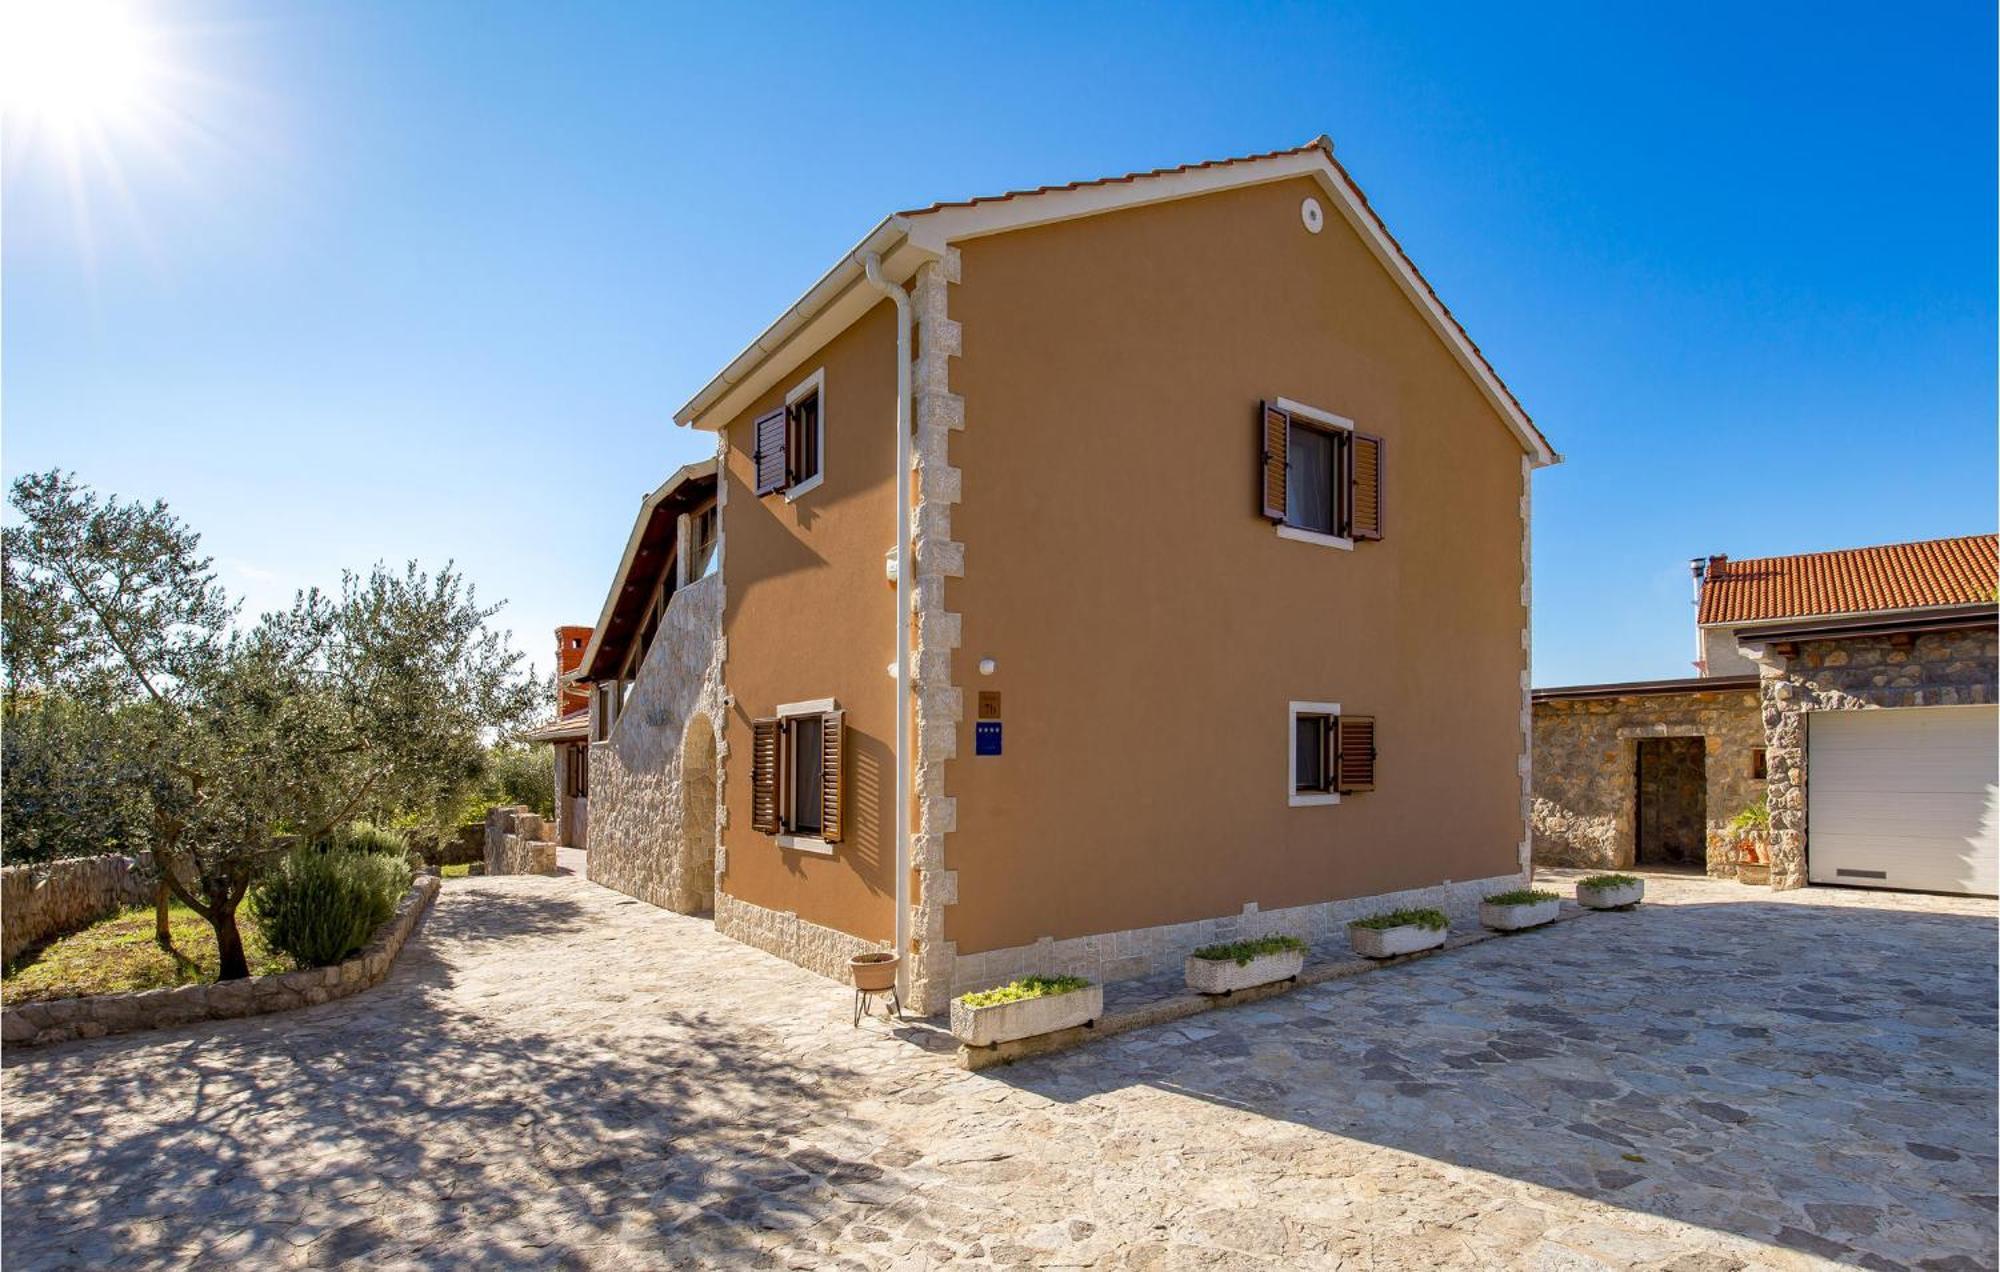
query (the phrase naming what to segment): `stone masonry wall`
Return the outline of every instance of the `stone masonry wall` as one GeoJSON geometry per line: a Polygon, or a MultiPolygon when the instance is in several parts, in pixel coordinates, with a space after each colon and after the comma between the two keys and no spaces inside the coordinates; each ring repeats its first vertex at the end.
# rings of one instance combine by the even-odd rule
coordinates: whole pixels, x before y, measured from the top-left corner
{"type": "Polygon", "coordinates": [[[151,902],[155,880],[149,853],[131,857],[113,854],[0,869],[0,959],[10,963],[31,945],[78,929],[125,908],[151,902]]]}
{"type": "Polygon", "coordinates": [[[714,573],[676,590],[609,739],[591,746],[591,800],[588,845],[591,881],[679,913],[694,913],[706,908],[714,895],[716,818],[692,817],[683,794],[681,752],[690,720],[704,714],[717,739],[721,738],[723,640],[721,634],[723,576],[714,573]]]}
{"type": "Polygon", "coordinates": [[[553,875],[557,871],[556,845],[546,821],[525,806],[494,807],[488,811],[485,828],[484,864],[487,875],[526,874],[553,875]]]}
{"type": "Polygon", "coordinates": [[[1727,821],[1762,795],[1762,784],[1752,776],[1752,750],[1765,745],[1756,692],[1741,689],[1677,694],[1541,701],[1534,704],[1534,797],[1531,822],[1535,864],[1610,869],[1629,867],[1635,862],[1636,745],[1642,737],[1703,737],[1707,756],[1706,828],[1708,872],[1716,877],[1734,877],[1737,857],[1727,821]]]}
{"type": "Polygon", "coordinates": [[[1771,811],[1771,885],[1775,888],[1800,888],[1807,882],[1807,790],[1806,714],[1811,711],[1990,704],[2000,700],[1996,690],[1996,633],[1991,627],[1899,637],[1884,636],[1801,642],[1790,656],[1765,648],[1755,648],[1760,674],[1762,725],[1768,738],[1769,804],[1771,811]]]}

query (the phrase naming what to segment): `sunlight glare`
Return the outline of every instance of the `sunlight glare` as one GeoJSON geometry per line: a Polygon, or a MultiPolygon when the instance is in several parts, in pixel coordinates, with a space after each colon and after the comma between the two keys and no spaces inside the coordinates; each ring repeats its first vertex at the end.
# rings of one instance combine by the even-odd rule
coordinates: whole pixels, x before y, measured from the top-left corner
{"type": "Polygon", "coordinates": [[[150,36],[130,6],[107,0],[5,0],[0,3],[0,97],[16,124],[28,123],[64,132],[99,129],[142,107],[148,95],[154,70],[150,36]]]}

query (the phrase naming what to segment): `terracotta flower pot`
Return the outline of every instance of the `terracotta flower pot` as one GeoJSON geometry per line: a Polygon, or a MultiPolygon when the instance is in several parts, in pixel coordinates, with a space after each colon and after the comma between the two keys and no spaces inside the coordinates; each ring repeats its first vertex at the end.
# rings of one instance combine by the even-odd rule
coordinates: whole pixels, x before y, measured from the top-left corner
{"type": "Polygon", "coordinates": [[[895,986],[899,956],[892,952],[877,951],[858,954],[849,959],[850,974],[855,988],[866,993],[887,992],[895,986]]]}

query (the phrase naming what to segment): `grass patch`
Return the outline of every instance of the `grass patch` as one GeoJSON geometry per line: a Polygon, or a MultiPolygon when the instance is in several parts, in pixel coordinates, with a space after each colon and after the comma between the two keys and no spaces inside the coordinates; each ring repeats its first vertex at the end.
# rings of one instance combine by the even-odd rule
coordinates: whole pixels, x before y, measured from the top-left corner
{"type": "Polygon", "coordinates": [[[1436,909],[1424,908],[1420,909],[1401,909],[1377,914],[1353,921],[1348,926],[1376,930],[1385,930],[1406,926],[1414,926],[1432,930],[1443,930],[1449,927],[1449,919],[1445,913],[1436,909]]]}
{"type": "MultiPolygon", "coordinates": [[[[129,909],[23,954],[0,978],[0,1001],[10,1004],[67,997],[136,991],[215,981],[218,963],[213,933],[207,922],[177,901],[170,906],[170,931],[175,953],[160,948],[154,941],[154,911],[150,905],[129,909]]],[[[268,947],[253,913],[247,904],[237,914],[252,976],[295,970],[290,959],[268,947]]]]}
{"type": "Polygon", "coordinates": [[[963,995],[959,1000],[967,1006],[976,1008],[994,1006],[1062,994],[1086,988],[1092,983],[1084,978],[1069,976],[1050,977],[1030,976],[990,990],[963,995]]]}
{"type": "Polygon", "coordinates": [[[463,878],[470,877],[472,868],[471,862],[440,867],[440,878],[463,878]]]}
{"type": "Polygon", "coordinates": [[[1548,901],[1560,901],[1559,895],[1549,891],[1526,888],[1491,895],[1485,898],[1486,903],[1499,906],[1516,906],[1531,905],[1548,901]]]}
{"type": "Polygon", "coordinates": [[[1642,881],[1637,877],[1620,874],[1603,874],[1582,879],[1577,882],[1577,887],[1599,890],[1609,890],[1638,885],[1642,881]]]}
{"type": "Polygon", "coordinates": [[[1305,942],[1297,937],[1285,935],[1272,935],[1265,937],[1202,947],[1193,951],[1193,958],[1218,962],[1230,961],[1242,966],[1261,956],[1293,952],[1304,952],[1307,947],[1305,942]]]}

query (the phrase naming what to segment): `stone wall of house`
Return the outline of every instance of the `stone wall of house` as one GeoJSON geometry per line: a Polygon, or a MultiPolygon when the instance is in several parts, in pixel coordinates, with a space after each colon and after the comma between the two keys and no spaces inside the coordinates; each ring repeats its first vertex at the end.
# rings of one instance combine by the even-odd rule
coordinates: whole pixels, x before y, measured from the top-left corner
{"type": "Polygon", "coordinates": [[[1612,869],[1634,864],[1637,799],[1636,747],[1646,737],[1703,737],[1706,753],[1706,828],[1708,872],[1713,876],[1734,877],[1737,852],[1727,822],[1762,795],[1762,783],[1753,776],[1753,750],[1765,745],[1756,691],[1740,689],[1673,694],[1542,701],[1534,704],[1534,798],[1531,822],[1534,861],[1541,865],[1612,869]]]}
{"type": "Polygon", "coordinates": [[[675,591],[608,741],[592,745],[590,759],[589,868],[592,881],[677,912],[698,913],[714,905],[722,706],[722,578],[718,573],[688,584],[675,591]],[[683,747],[691,735],[704,753],[683,764],[683,747]]]}
{"type": "Polygon", "coordinates": [[[151,902],[156,878],[149,853],[136,856],[106,855],[0,868],[0,959],[10,963],[25,950],[40,942],[76,930],[128,907],[151,902]]]}
{"type": "Polygon", "coordinates": [[[524,806],[489,808],[484,829],[484,867],[487,875],[526,874],[553,875],[557,870],[556,846],[552,831],[545,819],[524,806]]]}
{"type": "Polygon", "coordinates": [[[1880,636],[1801,642],[1790,656],[1767,648],[1757,649],[1763,726],[1768,739],[1769,801],[1771,812],[1771,883],[1774,888],[1800,888],[1807,882],[1806,857],[1807,712],[1829,710],[1992,704],[2000,700],[1996,691],[1997,641],[1992,627],[1902,637],[1880,636]]]}

